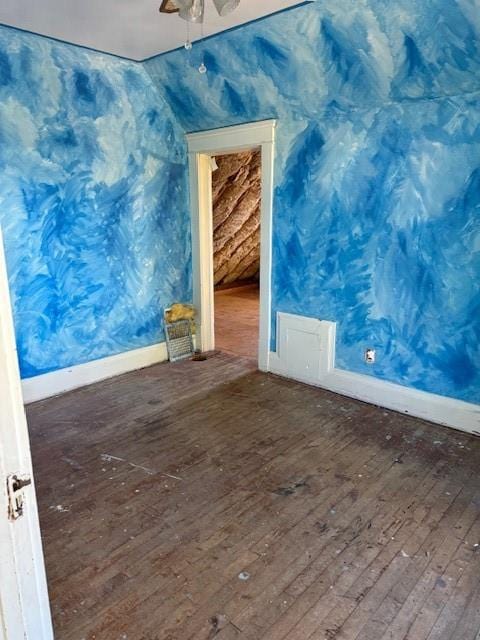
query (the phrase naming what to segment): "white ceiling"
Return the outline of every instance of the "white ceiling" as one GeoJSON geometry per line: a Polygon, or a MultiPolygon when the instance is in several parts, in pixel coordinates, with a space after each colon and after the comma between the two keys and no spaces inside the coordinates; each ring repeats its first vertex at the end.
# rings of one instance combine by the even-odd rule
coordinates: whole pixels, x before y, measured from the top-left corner
{"type": "MultiPolygon", "coordinates": [[[[23,29],[136,60],[142,60],[150,56],[182,46],[186,37],[186,23],[175,14],[161,14],[157,11],[162,0],[0,0],[0,23],[23,29]]],[[[223,18],[218,17],[211,0],[206,0],[206,6],[204,32],[205,36],[222,31],[275,12],[302,3],[297,0],[241,0],[241,4],[234,12],[223,18]]],[[[200,25],[191,25],[191,40],[200,38],[200,25]]]]}

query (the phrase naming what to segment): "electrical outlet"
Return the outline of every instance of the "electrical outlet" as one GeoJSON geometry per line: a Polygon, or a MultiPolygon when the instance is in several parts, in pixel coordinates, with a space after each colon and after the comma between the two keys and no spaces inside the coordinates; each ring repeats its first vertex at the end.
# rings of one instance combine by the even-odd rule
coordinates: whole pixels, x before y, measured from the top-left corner
{"type": "Polygon", "coordinates": [[[364,354],[364,358],[366,363],[369,364],[373,364],[375,361],[376,357],[376,353],[375,349],[370,348],[366,348],[364,354]]]}

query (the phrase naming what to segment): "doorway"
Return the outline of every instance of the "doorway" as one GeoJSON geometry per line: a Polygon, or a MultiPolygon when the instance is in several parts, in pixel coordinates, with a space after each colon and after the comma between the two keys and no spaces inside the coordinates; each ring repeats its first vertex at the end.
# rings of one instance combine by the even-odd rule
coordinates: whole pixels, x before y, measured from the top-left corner
{"type": "Polygon", "coordinates": [[[233,154],[226,154],[212,159],[213,247],[214,311],[214,336],[216,349],[235,355],[257,360],[259,336],[260,222],[261,194],[261,153],[258,148],[233,154]]]}
{"type": "Polygon", "coordinates": [[[259,286],[258,321],[258,369],[265,371],[269,370],[271,323],[271,282],[272,236],[273,181],[275,132],[276,120],[264,121],[191,134],[187,135],[189,154],[191,214],[192,220],[192,250],[193,300],[196,311],[197,337],[197,347],[204,351],[214,350],[215,346],[215,310],[214,273],[212,171],[212,158],[235,153],[256,151],[260,154],[261,174],[260,232],[259,286]]]}

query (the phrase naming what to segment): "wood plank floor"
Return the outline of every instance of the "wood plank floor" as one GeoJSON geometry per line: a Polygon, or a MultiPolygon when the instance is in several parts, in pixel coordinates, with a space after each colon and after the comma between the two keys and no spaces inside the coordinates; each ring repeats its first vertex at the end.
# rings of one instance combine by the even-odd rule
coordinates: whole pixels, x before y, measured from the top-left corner
{"type": "Polygon", "coordinates": [[[27,407],[50,591],[57,640],[283,640],[477,640],[480,618],[480,439],[252,370],[252,361],[219,353],[205,361],[158,365],[27,407]]]}
{"type": "Polygon", "coordinates": [[[257,285],[247,286],[215,291],[215,340],[216,348],[224,352],[251,358],[257,360],[259,332],[259,289],[257,285]]]}

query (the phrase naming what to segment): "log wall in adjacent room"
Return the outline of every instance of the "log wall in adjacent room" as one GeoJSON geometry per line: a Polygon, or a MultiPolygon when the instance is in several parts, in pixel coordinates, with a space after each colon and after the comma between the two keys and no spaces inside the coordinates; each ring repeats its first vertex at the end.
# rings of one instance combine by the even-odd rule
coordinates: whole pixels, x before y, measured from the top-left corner
{"type": "Polygon", "coordinates": [[[216,286],[234,283],[243,280],[258,279],[260,256],[260,213],[261,191],[261,151],[250,151],[241,153],[216,157],[218,168],[212,174],[214,245],[214,281],[216,286]]]}

